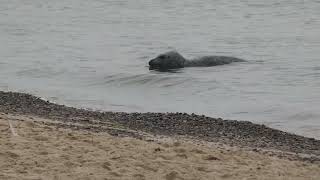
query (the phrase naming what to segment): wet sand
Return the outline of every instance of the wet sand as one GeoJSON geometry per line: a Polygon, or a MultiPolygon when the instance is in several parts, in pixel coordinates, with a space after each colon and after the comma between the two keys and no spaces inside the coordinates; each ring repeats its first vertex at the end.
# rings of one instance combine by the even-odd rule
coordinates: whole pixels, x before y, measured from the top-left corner
{"type": "Polygon", "coordinates": [[[97,112],[58,105],[48,102],[27,94],[7,92],[0,92],[0,130],[1,134],[0,167],[0,179],[320,179],[320,141],[312,138],[303,137],[269,128],[265,126],[243,121],[233,121],[190,114],[180,113],[133,113],[111,112],[97,112]]]}

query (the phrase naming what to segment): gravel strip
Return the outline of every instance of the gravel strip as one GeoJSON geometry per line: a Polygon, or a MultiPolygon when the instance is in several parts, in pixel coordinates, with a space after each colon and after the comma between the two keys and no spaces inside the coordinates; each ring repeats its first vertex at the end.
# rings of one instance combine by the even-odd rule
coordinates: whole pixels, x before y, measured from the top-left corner
{"type": "MultiPolygon", "coordinates": [[[[18,114],[31,115],[58,120],[64,122],[72,122],[98,126],[113,125],[117,127],[126,128],[131,130],[142,131],[156,135],[175,136],[179,135],[192,137],[207,141],[218,142],[233,146],[281,150],[296,153],[300,153],[320,156],[320,140],[304,137],[274,129],[261,125],[256,124],[246,121],[224,120],[220,118],[214,118],[192,114],[180,113],[135,113],[113,112],[104,112],[92,111],[54,104],[31,95],[21,93],[9,92],[4,92],[0,91],[0,112],[18,114]]],[[[94,131],[104,131],[108,132],[108,128],[98,128],[94,131]]],[[[116,133],[125,134],[124,130],[116,133]]]]}

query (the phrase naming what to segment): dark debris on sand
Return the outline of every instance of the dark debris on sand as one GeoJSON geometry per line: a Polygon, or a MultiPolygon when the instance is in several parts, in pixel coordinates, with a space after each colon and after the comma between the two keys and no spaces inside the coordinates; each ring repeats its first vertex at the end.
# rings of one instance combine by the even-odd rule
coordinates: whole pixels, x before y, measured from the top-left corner
{"type": "Polygon", "coordinates": [[[320,140],[296,135],[267,127],[264,125],[260,125],[245,121],[225,120],[218,118],[214,118],[192,114],[180,113],[135,113],[113,112],[100,112],[74,108],[61,105],[54,104],[31,95],[21,93],[5,92],[0,92],[0,112],[20,114],[27,114],[47,118],[51,118],[63,122],[78,123],[87,125],[89,130],[98,131],[105,131],[115,135],[122,134],[134,135],[125,131],[116,132],[110,128],[99,128],[99,125],[111,124],[129,129],[150,133],[156,135],[174,136],[179,135],[188,136],[212,142],[218,142],[230,145],[235,145],[244,147],[263,148],[281,150],[296,153],[301,153],[320,156],[320,140]]]}

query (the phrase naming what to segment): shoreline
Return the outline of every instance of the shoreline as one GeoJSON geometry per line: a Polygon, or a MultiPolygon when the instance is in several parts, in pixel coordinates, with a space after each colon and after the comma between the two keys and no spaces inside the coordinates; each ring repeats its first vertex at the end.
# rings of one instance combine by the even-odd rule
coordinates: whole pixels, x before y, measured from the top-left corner
{"type": "Polygon", "coordinates": [[[206,141],[226,144],[232,146],[269,149],[320,156],[320,140],[301,136],[270,128],[264,125],[255,124],[247,121],[226,120],[199,115],[183,113],[135,113],[113,112],[100,112],[74,108],[56,104],[41,99],[32,95],[21,93],[0,91],[0,112],[24,115],[30,115],[45,118],[54,119],[62,123],[61,126],[67,126],[66,123],[70,123],[69,127],[80,128],[87,130],[98,132],[107,132],[112,135],[123,135],[141,138],[140,134],[146,133],[154,135],[167,136],[185,136],[206,141]],[[81,124],[82,126],[78,126],[70,125],[73,123],[81,124]]]}
{"type": "Polygon", "coordinates": [[[214,118],[201,115],[182,113],[140,113],[108,112],[94,111],[83,109],[79,109],[49,102],[35,96],[29,94],[13,92],[6,92],[0,91],[0,112],[23,115],[29,115],[42,118],[53,119],[58,122],[57,126],[79,129],[97,132],[106,132],[112,135],[121,136],[129,136],[142,139],[144,133],[156,136],[171,136],[169,137],[181,136],[210,142],[221,143],[231,146],[237,146],[247,148],[258,148],[285,151],[298,154],[299,153],[320,156],[320,140],[293,134],[271,128],[264,125],[257,124],[247,121],[225,120],[218,118],[214,118]]]}
{"type": "Polygon", "coordinates": [[[106,178],[117,179],[135,179],[140,180],[157,178],[166,180],[183,179],[253,179],[318,179],[320,175],[320,140],[299,136],[248,122],[244,121],[225,120],[191,114],[179,113],[132,113],[110,112],[98,112],[57,105],[28,94],[0,91],[0,141],[1,145],[0,154],[0,179],[102,179],[106,178]]]}

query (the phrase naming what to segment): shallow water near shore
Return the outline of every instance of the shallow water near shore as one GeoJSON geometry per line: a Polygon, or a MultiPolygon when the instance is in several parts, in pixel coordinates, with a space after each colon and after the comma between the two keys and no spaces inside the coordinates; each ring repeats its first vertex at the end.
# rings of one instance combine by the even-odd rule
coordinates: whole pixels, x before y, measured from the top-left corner
{"type": "Polygon", "coordinates": [[[51,101],[72,106],[110,111],[143,112],[151,111],[160,112],[184,112],[201,114],[228,119],[246,120],[267,125],[279,129],[311,137],[320,138],[320,34],[320,1],[278,1],[258,2],[253,0],[236,2],[230,1],[197,1],[193,0],[179,1],[150,1],[146,2],[130,1],[92,0],[44,1],[2,0],[0,11],[0,90],[25,92],[40,96],[51,101]],[[187,58],[205,55],[228,55],[248,60],[248,62],[208,68],[185,68],[174,73],[149,71],[147,65],[148,60],[161,53],[173,49],[177,50],[187,58]]]}

